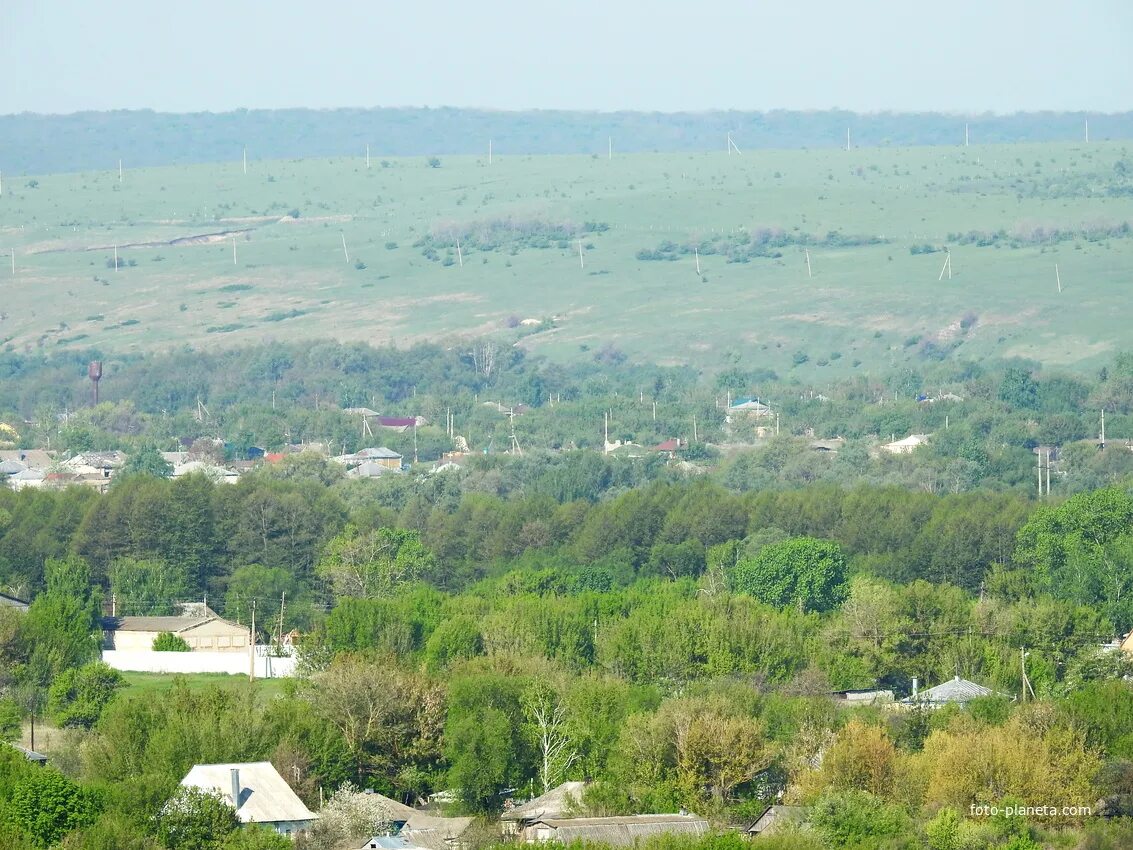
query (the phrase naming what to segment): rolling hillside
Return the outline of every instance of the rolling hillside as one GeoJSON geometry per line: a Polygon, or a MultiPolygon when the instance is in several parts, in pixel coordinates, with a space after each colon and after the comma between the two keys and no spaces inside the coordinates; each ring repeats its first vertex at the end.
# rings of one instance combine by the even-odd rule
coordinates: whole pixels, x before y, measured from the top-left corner
{"type": "Polygon", "coordinates": [[[1026,357],[1072,368],[1090,368],[1129,340],[1127,300],[1133,277],[1133,152],[1122,142],[806,150],[567,156],[423,157],[309,159],[241,162],[142,169],[73,173],[4,179],[0,216],[0,343],[14,351],[85,347],[117,351],[236,345],[254,340],[332,337],[385,343],[489,334],[558,359],[616,357],[717,368],[742,360],[810,378],[942,357],[1026,357]],[[951,250],[951,280],[945,270],[945,247],[951,250]]]}

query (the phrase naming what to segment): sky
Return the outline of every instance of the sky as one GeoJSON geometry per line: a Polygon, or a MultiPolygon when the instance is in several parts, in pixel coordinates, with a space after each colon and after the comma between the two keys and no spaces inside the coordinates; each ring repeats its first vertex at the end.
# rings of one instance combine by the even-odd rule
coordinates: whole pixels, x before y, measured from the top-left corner
{"type": "Polygon", "coordinates": [[[146,108],[168,112],[227,111],[241,108],[419,106],[666,111],[808,109],[980,112],[1055,110],[1123,111],[1133,109],[1133,3],[1128,0],[860,0],[842,3],[813,0],[673,2],[669,0],[490,0],[486,2],[282,0],[0,0],[0,114],[146,108]]]}

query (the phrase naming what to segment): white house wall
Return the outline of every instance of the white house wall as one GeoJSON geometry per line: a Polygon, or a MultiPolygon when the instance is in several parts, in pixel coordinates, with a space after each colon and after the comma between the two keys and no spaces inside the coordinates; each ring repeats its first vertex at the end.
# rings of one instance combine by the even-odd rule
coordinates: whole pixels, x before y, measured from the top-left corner
{"type": "MultiPolygon", "coordinates": [[[[115,670],[175,674],[200,673],[224,673],[236,675],[246,675],[250,672],[248,653],[196,651],[192,652],[155,652],[151,650],[103,650],[102,660],[115,670]]],[[[297,662],[296,657],[273,657],[261,652],[266,647],[259,647],[255,659],[255,675],[260,678],[288,677],[294,675],[297,662]]]]}

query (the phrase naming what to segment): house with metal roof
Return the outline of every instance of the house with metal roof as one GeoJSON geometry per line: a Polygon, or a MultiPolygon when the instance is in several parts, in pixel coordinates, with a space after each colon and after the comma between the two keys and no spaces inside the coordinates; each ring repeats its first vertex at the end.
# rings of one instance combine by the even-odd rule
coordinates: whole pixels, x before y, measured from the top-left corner
{"type": "Polygon", "coordinates": [[[190,787],[217,794],[235,809],[237,817],[244,824],[255,823],[267,826],[284,835],[295,835],[306,832],[318,818],[294,792],[270,762],[194,765],[180,783],[184,787],[190,787]]]}
{"type": "Polygon", "coordinates": [[[996,692],[991,689],[962,678],[958,675],[953,679],[931,688],[919,692],[914,689],[914,693],[901,702],[908,705],[917,704],[932,708],[953,704],[962,706],[975,699],[990,696],[1008,697],[1008,695],[996,692]]]}
{"type": "Polygon", "coordinates": [[[802,826],[805,820],[805,809],[799,806],[771,805],[767,807],[757,819],[742,830],[744,835],[750,837],[774,835],[788,828],[802,826]]]}
{"type": "Polygon", "coordinates": [[[10,746],[19,752],[29,761],[42,766],[47,764],[48,760],[47,756],[33,750],[26,748],[19,744],[12,742],[7,742],[10,746]]]}
{"type": "Polygon", "coordinates": [[[25,612],[29,609],[29,603],[14,596],[0,592],[0,608],[7,607],[13,608],[25,612]]]}
{"type": "Polygon", "coordinates": [[[522,831],[521,840],[530,843],[546,841],[556,841],[565,844],[580,841],[630,847],[652,836],[663,835],[676,835],[698,837],[709,833],[709,824],[705,819],[689,814],[649,814],[645,815],[587,818],[543,818],[533,822],[522,831]]]}
{"type": "Polygon", "coordinates": [[[578,813],[582,803],[582,796],[587,784],[581,781],[567,781],[522,804],[507,808],[500,817],[501,828],[504,835],[517,835],[533,823],[543,818],[565,818],[578,813]]]}
{"type": "Polygon", "coordinates": [[[154,639],[161,633],[169,632],[184,639],[192,651],[248,652],[250,633],[249,629],[225,620],[202,603],[182,605],[182,614],[175,616],[112,616],[102,618],[103,650],[152,650],[154,639]]]}
{"type": "Polygon", "coordinates": [[[891,454],[910,454],[920,446],[926,443],[932,435],[930,434],[913,434],[900,440],[896,440],[881,446],[882,450],[891,454]]]}

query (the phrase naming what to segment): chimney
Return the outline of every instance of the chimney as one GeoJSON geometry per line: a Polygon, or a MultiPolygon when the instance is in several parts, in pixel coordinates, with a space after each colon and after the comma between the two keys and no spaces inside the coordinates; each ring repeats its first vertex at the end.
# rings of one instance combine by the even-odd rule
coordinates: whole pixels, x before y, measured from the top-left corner
{"type": "Polygon", "coordinates": [[[912,680],[912,697],[916,698],[918,694],[918,680],[915,676],[912,680]]]}
{"type": "Polygon", "coordinates": [[[231,794],[234,808],[239,809],[240,805],[240,781],[238,768],[233,768],[230,770],[231,780],[231,794]]]}

